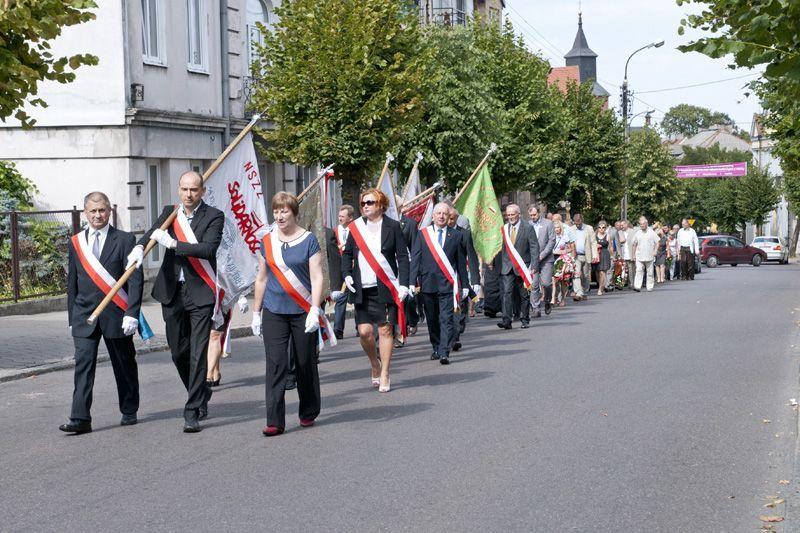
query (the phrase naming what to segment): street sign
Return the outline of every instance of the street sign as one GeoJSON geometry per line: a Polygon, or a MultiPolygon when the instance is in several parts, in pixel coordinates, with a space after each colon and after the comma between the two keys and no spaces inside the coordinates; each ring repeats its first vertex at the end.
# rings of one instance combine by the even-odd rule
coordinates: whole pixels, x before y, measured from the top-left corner
{"type": "Polygon", "coordinates": [[[687,222],[691,225],[689,226],[693,226],[695,222],[695,219],[691,218],[687,220],[689,221],[687,222]]]}
{"type": "Polygon", "coordinates": [[[700,178],[720,178],[745,176],[747,173],[747,162],[735,162],[733,163],[725,163],[698,165],[681,165],[673,167],[679,179],[700,178]]]}

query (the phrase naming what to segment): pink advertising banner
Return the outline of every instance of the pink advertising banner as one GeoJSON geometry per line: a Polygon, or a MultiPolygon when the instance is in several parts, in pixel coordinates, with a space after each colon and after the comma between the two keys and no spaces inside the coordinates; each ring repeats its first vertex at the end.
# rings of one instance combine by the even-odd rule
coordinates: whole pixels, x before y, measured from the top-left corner
{"type": "Polygon", "coordinates": [[[715,178],[738,177],[743,176],[747,174],[747,162],[735,162],[733,163],[705,164],[706,165],[683,165],[674,167],[677,177],[681,179],[696,178],[715,178]]]}

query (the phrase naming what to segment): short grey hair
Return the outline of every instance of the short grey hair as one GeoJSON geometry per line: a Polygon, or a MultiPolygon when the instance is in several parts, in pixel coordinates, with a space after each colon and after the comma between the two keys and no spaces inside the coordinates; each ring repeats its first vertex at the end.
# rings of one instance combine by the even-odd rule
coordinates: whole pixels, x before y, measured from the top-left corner
{"type": "Polygon", "coordinates": [[[108,197],[105,193],[98,191],[94,191],[87,194],[84,198],[84,207],[85,209],[89,201],[101,202],[105,203],[107,207],[111,207],[110,201],[108,197]]]}

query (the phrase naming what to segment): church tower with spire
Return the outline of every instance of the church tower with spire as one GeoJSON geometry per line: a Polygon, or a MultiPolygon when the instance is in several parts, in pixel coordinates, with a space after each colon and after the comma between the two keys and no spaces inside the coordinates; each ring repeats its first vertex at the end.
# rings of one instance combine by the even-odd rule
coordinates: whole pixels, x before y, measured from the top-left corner
{"type": "Polygon", "coordinates": [[[579,12],[578,30],[571,50],[564,56],[567,66],[574,66],[578,67],[579,73],[579,81],[582,83],[593,83],[593,92],[595,96],[608,98],[609,94],[597,81],[597,55],[589,46],[583,30],[582,13],[579,12]]]}

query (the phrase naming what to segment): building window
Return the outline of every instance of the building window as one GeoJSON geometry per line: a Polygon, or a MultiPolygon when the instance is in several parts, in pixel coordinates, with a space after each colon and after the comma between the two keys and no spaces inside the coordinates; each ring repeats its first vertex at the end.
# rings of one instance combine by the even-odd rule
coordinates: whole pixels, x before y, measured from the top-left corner
{"type": "Polygon", "coordinates": [[[246,29],[248,70],[252,70],[252,65],[254,61],[258,60],[258,52],[255,46],[263,44],[264,37],[257,24],[260,23],[267,29],[271,28],[272,22],[272,7],[271,2],[260,0],[247,0],[246,11],[246,29]]]}
{"type": "MultiPolygon", "coordinates": [[[[161,183],[158,162],[154,161],[147,164],[148,180],[149,203],[150,226],[156,221],[161,211],[161,183]]],[[[150,266],[156,266],[160,264],[160,248],[156,245],[150,255],[150,266]]]]}
{"type": "Polygon", "coordinates": [[[142,49],[143,61],[148,64],[152,64],[166,67],[165,37],[164,30],[164,11],[163,0],[140,0],[142,12],[142,49]]]}
{"type": "Polygon", "coordinates": [[[187,67],[190,71],[204,73],[208,73],[208,40],[209,30],[207,6],[208,4],[207,0],[186,0],[187,10],[187,67]]]}

